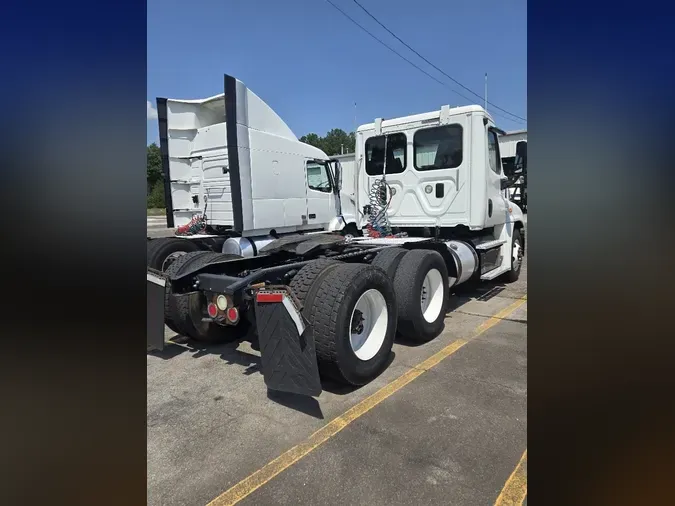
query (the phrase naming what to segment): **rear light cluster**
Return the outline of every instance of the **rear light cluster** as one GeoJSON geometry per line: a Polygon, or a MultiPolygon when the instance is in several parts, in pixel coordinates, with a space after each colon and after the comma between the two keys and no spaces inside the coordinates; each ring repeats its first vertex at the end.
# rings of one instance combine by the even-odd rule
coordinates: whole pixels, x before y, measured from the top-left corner
{"type": "Polygon", "coordinates": [[[220,320],[225,319],[227,323],[234,324],[238,322],[240,317],[238,309],[233,306],[232,299],[221,294],[220,295],[214,296],[211,302],[207,306],[207,310],[209,317],[220,320]]]}

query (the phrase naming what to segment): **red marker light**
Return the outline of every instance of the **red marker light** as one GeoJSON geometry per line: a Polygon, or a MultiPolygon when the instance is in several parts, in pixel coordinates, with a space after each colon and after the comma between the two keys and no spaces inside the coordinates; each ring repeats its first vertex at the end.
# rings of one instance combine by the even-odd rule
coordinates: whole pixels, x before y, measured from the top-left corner
{"type": "Polygon", "coordinates": [[[275,293],[257,292],[257,302],[262,303],[277,303],[282,302],[283,298],[283,294],[279,293],[275,293]]]}
{"type": "Polygon", "coordinates": [[[232,323],[237,322],[239,318],[239,314],[237,308],[233,307],[227,310],[227,317],[229,321],[234,322],[232,323]]]}
{"type": "Polygon", "coordinates": [[[211,318],[215,318],[218,314],[218,309],[215,303],[209,303],[207,307],[207,309],[208,313],[211,318]]]}

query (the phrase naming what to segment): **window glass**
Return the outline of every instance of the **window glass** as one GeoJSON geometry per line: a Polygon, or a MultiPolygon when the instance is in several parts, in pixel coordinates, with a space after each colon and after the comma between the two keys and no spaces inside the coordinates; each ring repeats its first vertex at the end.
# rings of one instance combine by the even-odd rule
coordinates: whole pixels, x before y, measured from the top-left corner
{"type": "Polygon", "coordinates": [[[413,142],[414,146],[414,165],[417,170],[433,170],[440,169],[455,168],[461,165],[463,157],[463,131],[461,125],[448,125],[444,126],[423,129],[419,130],[415,133],[413,142]]]}
{"type": "Polygon", "coordinates": [[[307,175],[308,187],[313,190],[322,191],[327,193],[331,191],[331,185],[325,164],[321,164],[314,162],[307,162],[307,175]]]}
{"type": "Polygon", "coordinates": [[[501,170],[499,161],[498,142],[498,138],[496,132],[492,130],[488,130],[488,150],[489,164],[492,171],[500,175],[501,170]]]}
{"type": "MultiPolygon", "coordinates": [[[[406,153],[407,141],[405,134],[401,133],[387,135],[387,158],[386,173],[389,174],[401,173],[405,170],[407,162],[407,155],[406,153]]],[[[366,174],[373,176],[383,174],[384,168],[384,158],[385,136],[377,136],[367,139],[365,144],[366,158],[366,174]]]]}

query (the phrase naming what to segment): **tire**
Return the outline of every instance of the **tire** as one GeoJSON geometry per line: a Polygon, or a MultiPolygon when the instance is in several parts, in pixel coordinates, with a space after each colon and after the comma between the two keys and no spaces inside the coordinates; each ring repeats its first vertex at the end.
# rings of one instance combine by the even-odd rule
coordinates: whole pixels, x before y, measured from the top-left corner
{"type": "Polygon", "coordinates": [[[148,238],[146,260],[147,266],[150,266],[150,262],[151,258],[155,255],[156,248],[161,245],[163,241],[155,239],[152,239],[148,238]]]}
{"type": "Polygon", "coordinates": [[[291,280],[290,287],[293,293],[300,303],[304,305],[307,294],[312,285],[319,274],[330,265],[336,265],[340,263],[340,261],[328,259],[321,259],[312,262],[303,267],[291,280]]]}
{"type": "Polygon", "coordinates": [[[346,225],[340,232],[343,236],[362,237],[363,235],[362,231],[358,229],[356,225],[353,223],[349,223],[351,224],[346,225]]]}
{"type": "Polygon", "coordinates": [[[522,261],[524,254],[520,230],[515,230],[512,237],[511,254],[512,256],[511,269],[503,275],[504,281],[511,283],[518,280],[522,266],[522,261]],[[514,257],[518,257],[516,261],[514,261],[514,257]]]}
{"type": "Polygon", "coordinates": [[[410,251],[402,248],[392,247],[381,251],[377,254],[371,263],[374,266],[382,269],[386,272],[389,279],[393,280],[401,259],[410,251]]]}
{"type": "Polygon", "coordinates": [[[170,238],[161,238],[150,241],[147,245],[147,266],[155,269],[164,272],[175,259],[183,254],[193,252],[200,251],[200,248],[192,241],[188,239],[170,238]]]}
{"type": "Polygon", "coordinates": [[[188,253],[177,258],[167,269],[165,273],[169,281],[166,285],[165,292],[165,306],[164,304],[165,323],[171,330],[179,334],[181,333],[173,322],[169,307],[169,303],[171,292],[171,281],[181,273],[183,266],[190,264],[193,260],[193,259],[207,255],[210,257],[217,254],[210,252],[198,251],[188,253]]]}
{"type": "Polygon", "coordinates": [[[392,284],[383,271],[368,264],[357,264],[339,263],[334,266],[325,266],[316,278],[306,296],[303,314],[308,321],[314,338],[319,369],[321,376],[331,378],[341,383],[357,386],[368,383],[386,369],[393,344],[396,330],[396,301],[392,284]],[[351,333],[360,316],[364,316],[359,325],[361,338],[357,332],[351,333]],[[369,326],[375,321],[375,328],[369,326]]]}
{"type": "Polygon", "coordinates": [[[416,342],[427,342],[438,336],[442,331],[444,327],[445,310],[447,306],[449,293],[447,267],[443,258],[438,252],[429,250],[412,250],[405,255],[400,262],[394,278],[394,285],[397,302],[398,314],[398,330],[401,335],[416,342]],[[424,309],[425,299],[427,304],[426,311],[424,309]],[[423,289],[427,295],[424,300],[423,289]]]}
{"type": "MultiPolygon", "coordinates": [[[[248,332],[250,325],[247,319],[241,318],[237,326],[224,326],[211,322],[195,321],[192,315],[201,315],[202,293],[189,297],[172,297],[167,293],[165,301],[165,323],[177,333],[191,338],[197,341],[213,343],[233,341],[242,337],[248,332]]],[[[241,258],[235,255],[226,255],[221,253],[200,251],[186,254],[173,263],[182,262],[176,267],[172,264],[167,271],[172,270],[171,276],[178,276],[188,268],[199,268],[217,259],[221,259],[224,257],[241,258]]]]}

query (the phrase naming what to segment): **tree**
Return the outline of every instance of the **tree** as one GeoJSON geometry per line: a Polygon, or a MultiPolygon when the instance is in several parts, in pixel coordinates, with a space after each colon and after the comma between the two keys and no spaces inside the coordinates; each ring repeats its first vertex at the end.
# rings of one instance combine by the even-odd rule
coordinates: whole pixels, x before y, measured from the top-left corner
{"type": "Polygon", "coordinates": [[[308,144],[323,150],[323,141],[321,137],[314,133],[310,133],[301,137],[299,141],[308,144]]]}
{"type": "Polygon", "coordinates": [[[163,175],[161,153],[160,148],[154,143],[147,147],[147,166],[146,170],[147,194],[147,208],[163,208],[165,205],[164,200],[163,175]]]}
{"type": "Polygon", "coordinates": [[[155,142],[147,146],[147,189],[148,194],[156,184],[163,182],[162,162],[160,149],[155,142]]]}
{"type": "Polygon", "coordinates": [[[354,153],[355,149],[355,136],[354,132],[346,133],[343,129],[336,128],[329,131],[324,138],[314,133],[310,133],[298,139],[302,142],[309,144],[318,148],[325,152],[329,156],[338,155],[342,153],[354,153]]]}

